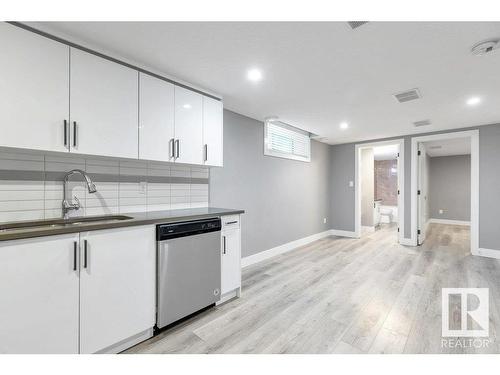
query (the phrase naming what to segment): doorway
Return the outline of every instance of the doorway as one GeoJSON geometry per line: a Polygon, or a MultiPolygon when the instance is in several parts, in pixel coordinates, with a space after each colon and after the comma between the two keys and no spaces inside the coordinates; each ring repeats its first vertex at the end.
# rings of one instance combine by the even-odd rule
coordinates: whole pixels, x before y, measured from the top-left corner
{"type": "Polygon", "coordinates": [[[398,139],[389,141],[361,144],[355,145],[355,236],[359,238],[382,227],[392,229],[399,232],[397,236],[398,242],[402,242],[404,231],[404,139],[398,139]]]}
{"type": "Polygon", "coordinates": [[[478,212],[479,206],[479,190],[478,186],[479,172],[479,151],[478,130],[431,135],[412,138],[412,194],[411,198],[412,216],[412,245],[416,246],[425,243],[430,224],[459,225],[470,226],[470,252],[477,255],[479,246],[478,236],[479,228],[478,212]]]}

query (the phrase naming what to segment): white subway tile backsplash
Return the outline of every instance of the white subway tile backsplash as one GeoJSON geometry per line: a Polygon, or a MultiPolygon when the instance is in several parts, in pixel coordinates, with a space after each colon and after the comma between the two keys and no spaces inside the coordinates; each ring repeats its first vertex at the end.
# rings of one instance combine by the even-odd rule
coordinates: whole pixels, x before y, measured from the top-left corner
{"type": "Polygon", "coordinates": [[[32,200],[44,200],[44,190],[0,190],[0,201],[10,201],[23,200],[27,201],[32,200]]]}
{"type": "Polygon", "coordinates": [[[15,191],[20,191],[37,190],[44,191],[44,185],[45,185],[44,181],[35,181],[25,180],[27,181],[19,180],[0,180],[0,191],[8,191],[6,190],[15,191]]]}
{"type": "Polygon", "coordinates": [[[97,193],[88,194],[83,178],[77,175],[72,177],[68,186],[67,198],[78,197],[82,206],[80,210],[70,212],[70,216],[99,215],[177,209],[208,206],[208,186],[209,168],[191,167],[158,162],[149,162],[96,157],[87,158],[77,155],[46,155],[36,151],[16,152],[0,150],[0,222],[61,217],[63,192],[62,175],[72,169],[82,169],[94,176],[97,193]],[[194,184],[189,183],[191,178],[196,180],[194,184]]]}
{"type": "Polygon", "coordinates": [[[0,212],[0,222],[20,221],[31,220],[39,220],[44,219],[45,215],[44,210],[31,210],[27,211],[18,211],[0,212]]]}
{"type": "Polygon", "coordinates": [[[44,210],[44,201],[40,200],[30,201],[16,200],[14,201],[0,201],[0,212],[11,211],[15,211],[36,210],[44,210]]]}

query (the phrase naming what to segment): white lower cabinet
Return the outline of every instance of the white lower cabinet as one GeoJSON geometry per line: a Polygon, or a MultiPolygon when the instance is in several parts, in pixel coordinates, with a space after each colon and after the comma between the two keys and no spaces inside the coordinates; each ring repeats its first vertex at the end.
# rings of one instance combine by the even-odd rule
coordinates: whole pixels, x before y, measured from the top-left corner
{"type": "Polygon", "coordinates": [[[79,301],[79,282],[77,258],[79,234],[72,234],[23,240],[0,242],[0,353],[78,353],[79,301]]]}
{"type": "Polygon", "coordinates": [[[136,337],[143,337],[155,325],[155,268],[156,256],[155,225],[148,226],[130,227],[21,240],[0,242],[0,353],[93,353],[101,351],[117,351],[136,337]]]}
{"type": "Polygon", "coordinates": [[[222,251],[221,278],[221,289],[222,301],[224,301],[224,295],[234,291],[239,297],[241,285],[241,234],[239,222],[239,215],[228,216],[222,217],[221,247],[222,251]]]}
{"type": "Polygon", "coordinates": [[[156,253],[155,226],[144,226],[142,227],[131,227],[82,233],[80,237],[81,259],[80,288],[80,353],[94,353],[102,350],[153,327],[155,323],[155,295],[156,253]]]}

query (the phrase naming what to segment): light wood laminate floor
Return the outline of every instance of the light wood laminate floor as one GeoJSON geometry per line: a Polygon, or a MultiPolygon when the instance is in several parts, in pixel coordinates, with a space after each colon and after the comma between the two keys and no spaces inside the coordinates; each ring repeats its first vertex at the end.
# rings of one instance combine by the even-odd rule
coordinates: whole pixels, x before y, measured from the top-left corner
{"type": "Polygon", "coordinates": [[[395,226],[387,226],[360,239],[329,237],[244,269],[242,297],[207,311],[163,333],[128,350],[127,353],[474,353],[479,352],[500,353],[500,343],[497,339],[497,331],[500,327],[500,260],[471,256],[469,249],[469,227],[431,224],[426,242],[421,247],[407,247],[397,244],[395,226]],[[490,334],[488,348],[441,348],[441,291],[442,287],[488,287],[490,299],[490,334]]]}

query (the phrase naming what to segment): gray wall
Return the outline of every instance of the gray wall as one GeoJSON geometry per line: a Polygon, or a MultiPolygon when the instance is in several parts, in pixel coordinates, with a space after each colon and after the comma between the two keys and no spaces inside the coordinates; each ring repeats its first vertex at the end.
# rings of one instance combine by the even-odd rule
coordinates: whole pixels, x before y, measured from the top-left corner
{"type": "MultiPolygon", "coordinates": [[[[498,212],[500,212],[500,200],[499,196],[500,186],[500,124],[477,127],[457,129],[455,131],[479,129],[479,142],[480,146],[479,161],[479,192],[480,196],[479,213],[479,239],[481,248],[494,249],[500,250],[500,220],[498,220],[498,212]]],[[[355,226],[354,219],[354,188],[348,187],[348,181],[354,179],[354,169],[355,143],[331,146],[331,185],[332,189],[331,216],[332,228],[341,230],[354,231],[355,226]]],[[[383,140],[404,138],[405,156],[405,173],[404,180],[406,192],[404,206],[405,225],[404,238],[411,238],[411,136],[401,136],[384,139],[370,140],[361,143],[366,143],[383,140]]],[[[419,136],[430,134],[449,133],[450,131],[437,132],[414,135],[419,136]]]]}
{"type": "Polygon", "coordinates": [[[471,160],[470,155],[459,155],[455,156],[434,157],[430,158],[429,179],[429,196],[430,218],[451,220],[470,221],[470,198],[471,200],[470,178],[471,160]],[[443,214],[439,214],[439,209],[443,209],[443,214]]]}
{"type": "Polygon", "coordinates": [[[330,216],[332,229],[348,231],[354,231],[355,214],[354,209],[355,200],[354,191],[354,187],[349,187],[349,181],[354,181],[355,171],[355,149],[354,144],[340,144],[342,145],[331,146],[330,159],[331,179],[330,183],[331,189],[330,195],[331,199],[331,212],[330,216]]]}
{"type": "Polygon", "coordinates": [[[500,222],[499,218],[500,206],[500,125],[495,125],[480,127],[479,148],[480,146],[479,159],[480,168],[479,177],[479,231],[480,247],[488,249],[500,250],[500,222]]]}
{"type": "Polygon", "coordinates": [[[242,256],[245,257],[331,228],[330,217],[330,146],[318,142],[312,141],[312,161],[308,163],[263,155],[263,123],[247,117],[225,110],[224,115],[224,168],[211,168],[210,175],[210,205],[216,207],[240,208],[245,210],[242,220],[242,256]],[[327,218],[327,223],[323,224],[323,218],[327,218]]]}

